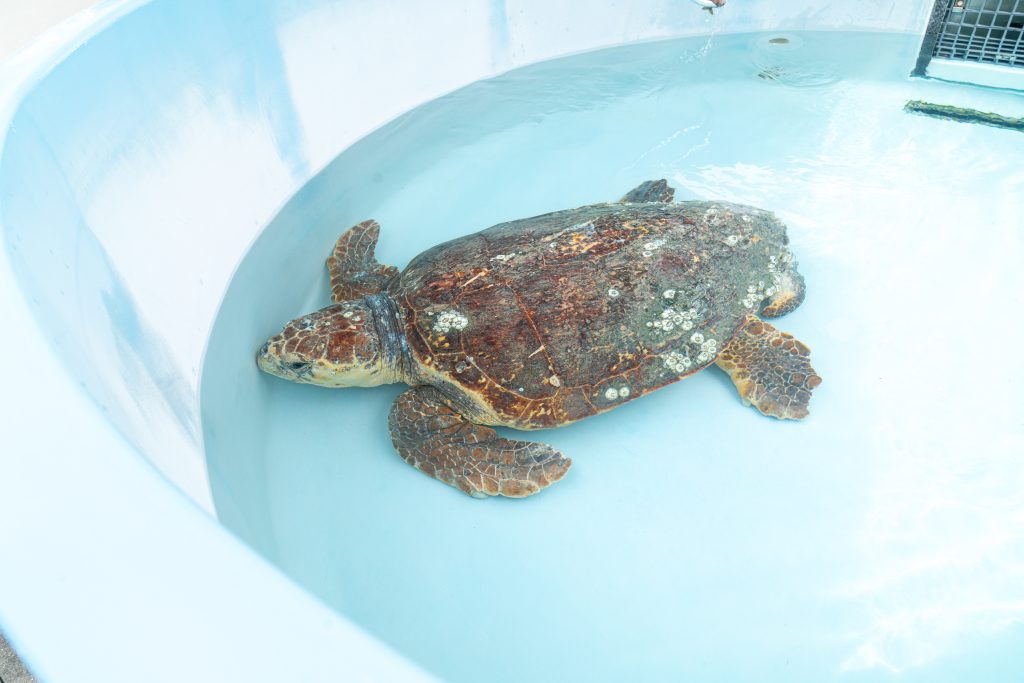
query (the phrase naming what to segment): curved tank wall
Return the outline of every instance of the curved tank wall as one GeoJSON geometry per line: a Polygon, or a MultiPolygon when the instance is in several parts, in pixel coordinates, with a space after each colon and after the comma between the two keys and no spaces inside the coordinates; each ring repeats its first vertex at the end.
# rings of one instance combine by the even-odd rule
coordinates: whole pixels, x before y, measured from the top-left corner
{"type": "Polygon", "coordinates": [[[4,441],[0,473],[11,494],[0,496],[0,515],[20,522],[0,532],[4,547],[18,561],[0,563],[0,622],[49,680],[212,680],[284,678],[296,660],[305,663],[312,681],[343,670],[382,680],[414,679],[418,672],[297,590],[190,504],[136,457],[140,454],[204,510],[213,511],[198,425],[198,385],[204,348],[220,299],[240,258],[280,206],[330,160],[360,137],[415,106],[475,80],[539,60],[621,43],[685,35],[778,28],[922,32],[931,6],[926,0],[734,1],[711,17],[687,0],[639,0],[594,6],[562,0],[449,0],[427,4],[410,0],[129,1],[102,2],[17,56],[0,70],[0,221],[5,247],[0,267],[0,310],[8,334],[0,335],[0,352],[8,361],[2,405],[4,441]],[[98,642],[134,643],[112,674],[98,642]],[[164,660],[182,648],[194,654],[171,665],[164,660]],[[253,645],[274,655],[252,662],[253,645]]]}

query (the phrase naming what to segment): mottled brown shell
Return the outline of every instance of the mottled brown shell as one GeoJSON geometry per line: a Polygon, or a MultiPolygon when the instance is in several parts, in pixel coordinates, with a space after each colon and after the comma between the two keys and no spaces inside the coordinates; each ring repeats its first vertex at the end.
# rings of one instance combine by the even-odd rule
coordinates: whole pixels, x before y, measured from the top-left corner
{"type": "Polygon", "coordinates": [[[789,274],[792,266],[784,227],[770,213],[753,208],[717,202],[599,204],[506,223],[434,247],[417,257],[388,288],[404,317],[409,348],[425,382],[438,386],[476,421],[528,429],[557,426],[601,412],[687,376],[709,365],[750,313],[757,313],[789,274]]]}

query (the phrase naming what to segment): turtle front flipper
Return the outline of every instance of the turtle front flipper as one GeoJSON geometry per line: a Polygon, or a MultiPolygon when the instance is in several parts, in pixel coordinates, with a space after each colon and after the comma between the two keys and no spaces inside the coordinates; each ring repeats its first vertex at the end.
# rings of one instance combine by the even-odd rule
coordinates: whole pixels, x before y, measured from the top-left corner
{"type": "Polygon", "coordinates": [[[542,443],[510,440],[498,437],[494,429],[473,423],[449,406],[438,389],[427,385],[405,391],[394,402],[389,417],[389,428],[394,447],[405,461],[423,472],[476,498],[499,495],[510,497],[527,497],[562,478],[572,462],[552,447],[542,443]]]}
{"type": "Polygon", "coordinates": [[[651,203],[672,203],[674,196],[674,189],[670,187],[665,179],[646,181],[627,193],[618,203],[624,204],[651,203]]]}
{"type": "Polygon", "coordinates": [[[327,260],[327,266],[329,271],[332,300],[337,303],[381,292],[398,274],[398,269],[392,266],[386,266],[377,262],[374,256],[374,252],[378,239],[380,226],[375,220],[367,220],[346,231],[338,240],[331,255],[327,260]]]}
{"type": "Polygon", "coordinates": [[[748,315],[738,332],[721,351],[717,359],[717,365],[729,374],[746,404],[753,404],[761,413],[781,419],[800,419],[808,416],[808,406],[813,389],[821,383],[821,379],[815,372],[809,361],[810,349],[791,335],[780,331],[752,315],[748,315]]]}

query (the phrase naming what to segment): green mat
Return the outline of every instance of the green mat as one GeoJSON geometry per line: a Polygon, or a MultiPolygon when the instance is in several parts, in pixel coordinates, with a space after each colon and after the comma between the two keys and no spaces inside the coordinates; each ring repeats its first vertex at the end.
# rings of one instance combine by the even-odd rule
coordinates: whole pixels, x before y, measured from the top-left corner
{"type": "Polygon", "coordinates": [[[1024,132],[1024,118],[1012,118],[992,113],[946,105],[942,105],[918,100],[907,101],[904,111],[942,119],[993,126],[1024,132]]]}

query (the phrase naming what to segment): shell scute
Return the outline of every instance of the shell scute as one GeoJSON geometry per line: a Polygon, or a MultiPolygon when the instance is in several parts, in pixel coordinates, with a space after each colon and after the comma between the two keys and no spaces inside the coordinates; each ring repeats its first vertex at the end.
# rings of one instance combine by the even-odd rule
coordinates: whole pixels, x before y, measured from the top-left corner
{"type": "Polygon", "coordinates": [[[754,306],[766,298],[764,281],[772,279],[769,264],[786,263],[785,235],[767,213],[724,203],[688,202],[680,204],[596,205],[510,222],[435,247],[416,258],[388,289],[402,308],[413,357],[437,379],[463,391],[493,423],[528,428],[555,426],[606,410],[691,374],[711,364],[754,306]],[[689,360],[666,364],[664,358],[670,353],[689,360]],[[442,314],[448,323],[465,321],[465,325],[437,325],[442,314]]]}

